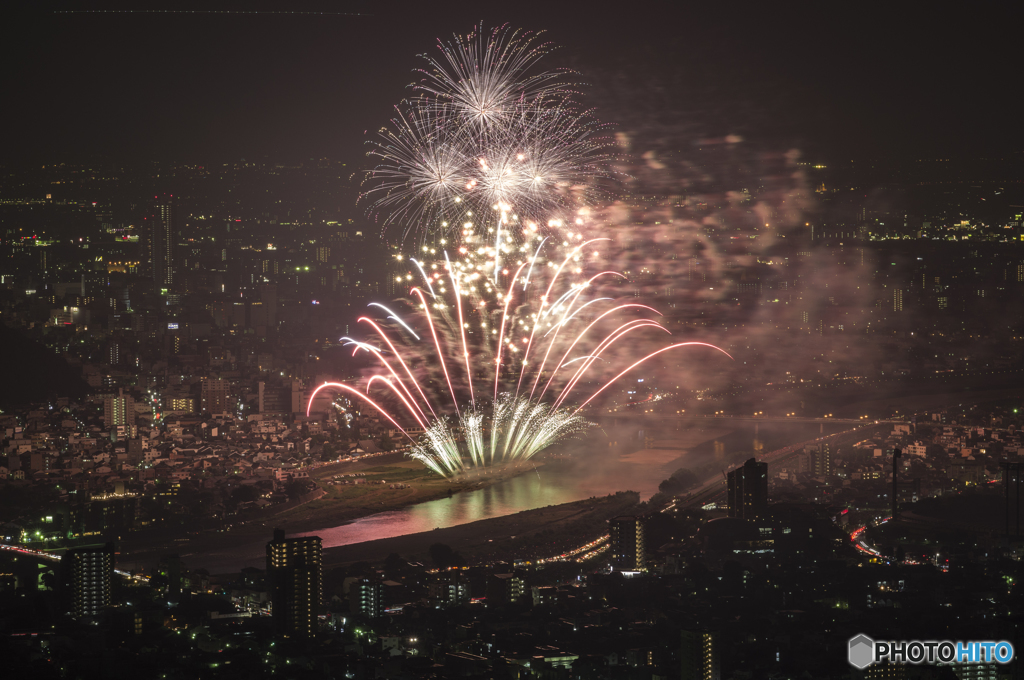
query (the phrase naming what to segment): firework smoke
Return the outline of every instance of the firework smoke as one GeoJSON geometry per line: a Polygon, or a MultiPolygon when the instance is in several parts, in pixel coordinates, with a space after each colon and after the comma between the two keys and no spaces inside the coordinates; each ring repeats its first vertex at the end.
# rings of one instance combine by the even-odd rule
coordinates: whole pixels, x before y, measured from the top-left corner
{"type": "Polygon", "coordinates": [[[877,345],[878,308],[892,304],[892,292],[879,290],[874,250],[853,233],[859,220],[850,214],[835,214],[833,186],[822,184],[827,174],[793,147],[792,135],[778,133],[772,104],[781,95],[754,88],[733,99],[721,93],[720,82],[702,83],[699,75],[683,74],[666,58],[667,73],[603,73],[588,95],[617,122],[619,150],[613,172],[625,180],[623,197],[594,208],[589,218],[612,240],[607,249],[610,266],[629,276],[630,293],[665,312],[665,326],[743,355],[725,371],[687,373],[687,382],[738,394],[728,405],[741,411],[765,409],[776,396],[756,392],[765,387],[862,375],[878,361],[889,361],[877,345]],[[847,238],[823,239],[823,232],[846,232],[847,238]],[[745,98],[756,92],[757,107],[745,98]]]}

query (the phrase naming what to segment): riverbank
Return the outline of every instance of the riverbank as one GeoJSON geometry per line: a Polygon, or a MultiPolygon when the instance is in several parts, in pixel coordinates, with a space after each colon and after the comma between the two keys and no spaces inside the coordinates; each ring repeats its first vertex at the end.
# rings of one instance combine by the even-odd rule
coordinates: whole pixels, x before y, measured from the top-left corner
{"type": "Polygon", "coordinates": [[[331,568],[360,561],[379,562],[394,552],[411,561],[427,562],[429,546],[439,543],[447,545],[471,562],[497,561],[544,558],[553,556],[594,539],[607,532],[607,521],[613,517],[627,513],[640,502],[639,494],[628,491],[612,495],[519,512],[511,515],[486,519],[427,532],[363,542],[324,550],[324,567],[331,568]]]}
{"type": "MultiPolygon", "coordinates": [[[[291,534],[314,532],[321,528],[341,526],[368,516],[397,510],[431,501],[454,497],[460,494],[481,490],[525,473],[532,473],[544,463],[537,463],[525,467],[509,468],[456,480],[444,479],[432,473],[417,462],[407,459],[401,454],[389,454],[351,462],[333,463],[319,467],[309,477],[317,484],[319,496],[279,512],[271,508],[247,516],[220,529],[209,530],[169,539],[165,536],[129,534],[120,542],[120,561],[126,564],[152,567],[164,555],[170,553],[193,556],[217,556],[238,548],[251,548],[253,543],[268,540],[273,529],[280,528],[291,534]]],[[[200,558],[194,565],[205,566],[200,558]]]]}
{"type": "MultiPolygon", "coordinates": [[[[482,519],[499,518],[526,511],[607,496],[626,489],[636,491],[642,500],[657,492],[659,483],[679,467],[691,467],[716,453],[733,431],[725,428],[692,428],[669,422],[648,433],[650,449],[644,448],[645,438],[629,427],[603,428],[601,436],[558,451],[551,457],[550,466],[539,463],[479,478],[449,481],[427,472],[422,466],[397,454],[368,457],[360,461],[323,465],[309,473],[325,496],[284,512],[258,514],[223,530],[209,531],[172,539],[150,536],[147,543],[127,535],[118,561],[131,567],[152,567],[165,553],[178,553],[190,567],[224,572],[262,563],[266,542],[276,527],[291,535],[320,535],[326,549],[394,539],[467,525],[482,519]]],[[[736,441],[738,448],[749,449],[752,443],[736,441]]]]}
{"type": "Polygon", "coordinates": [[[275,526],[290,532],[308,531],[343,524],[368,515],[385,512],[484,488],[527,472],[532,472],[544,463],[531,464],[527,467],[505,468],[458,479],[445,479],[429,471],[419,462],[403,458],[388,457],[391,459],[376,459],[373,464],[354,467],[322,468],[312,477],[325,493],[321,498],[274,516],[275,526]]]}

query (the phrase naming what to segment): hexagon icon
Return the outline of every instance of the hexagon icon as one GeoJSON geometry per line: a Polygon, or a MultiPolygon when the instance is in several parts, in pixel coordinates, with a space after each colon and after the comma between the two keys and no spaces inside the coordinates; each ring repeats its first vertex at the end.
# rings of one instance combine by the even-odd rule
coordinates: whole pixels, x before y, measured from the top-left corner
{"type": "Polygon", "coordinates": [[[848,658],[850,665],[862,670],[873,663],[873,657],[874,641],[862,633],[849,640],[848,647],[848,658]]]}

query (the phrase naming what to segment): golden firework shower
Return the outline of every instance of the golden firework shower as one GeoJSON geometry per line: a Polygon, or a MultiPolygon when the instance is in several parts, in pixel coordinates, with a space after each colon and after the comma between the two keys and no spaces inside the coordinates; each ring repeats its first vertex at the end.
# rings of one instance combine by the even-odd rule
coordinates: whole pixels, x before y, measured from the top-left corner
{"type": "Polygon", "coordinates": [[[624,279],[621,273],[601,269],[600,238],[584,240],[580,232],[565,231],[561,245],[551,244],[551,236],[520,234],[521,243],[510,239],[496,246],[481,240],[467,227],[458,250],[461,257],[422,262],[408,257],[421,279],[403,305],[410,310],[404,316],[378,303],[370,303],[388,314],[389,325],[364,316],[358,320],[373,331],[378,343],[342,338],[355,352],[367,352],[376,359],[378,368],[366,381],[362,390],[338,382],[319,386],[310,401],[323,389],[341,390],[377,410],[413,444],[410,455],[443,476],[455,476],[469,469],[527,461],[550,445],[590,425],[580,411],[630,371],[666,351],[689,346],[725,351],[702,342],[678,342],[638,357],[628,350],[638,334],[670,333],[655,317],[660,316],[651,306],[595,295],[597,281],[624,279]]]}

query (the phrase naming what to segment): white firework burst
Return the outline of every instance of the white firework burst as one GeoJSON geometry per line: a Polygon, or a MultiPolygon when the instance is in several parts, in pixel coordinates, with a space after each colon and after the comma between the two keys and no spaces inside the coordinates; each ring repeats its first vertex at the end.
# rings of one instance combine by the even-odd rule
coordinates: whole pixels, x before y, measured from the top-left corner
{"type": "Polygon", "coordinates": [[[443,58],[422,55],[430,68],[417,70],[424,76],[415,89],[429,96],[423,102],[428,106],[448,107],[460,121],[484,129],[500,124],[524,111],[544,109],[551,102],[563,102],[578,84],[567,80],[577,74],[567,69],[530,73],[531,69],[555,47],[549,42],[537,42],[542,32],[527,32],[509,29],[507,24],[492,30],[488,38],[481,26],[467,36],[455,36],[451,42],[438,41],[443,58]]]}
{"type": "Polygon", "coordinates": [[[433,235],[453,233],[468,223],[501,229],[499,212],[514,222],[540,222],[542,218],[564,218],[591,202],[600,179],[607,176],[608,140],[600,134],[602,127],[590,111],[582,110],[574,101],[573,83],[567,82],[568,71],[529,72],[549,49],[548,43],[537,44],[535,35],[509,31],[501,27],[486,37],[482,31],[441,44],[443,59],[426,58],[431,67],[415,87],[417,95],[401,103],[390,127],[382,130],[368,154],[378,159],[362,198],[371,201],[369,211],[388,225],[401,227],[403,240],[415,233],[422,243],[433,235]]]}

